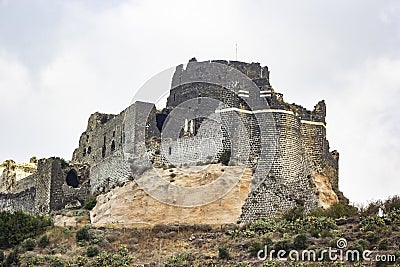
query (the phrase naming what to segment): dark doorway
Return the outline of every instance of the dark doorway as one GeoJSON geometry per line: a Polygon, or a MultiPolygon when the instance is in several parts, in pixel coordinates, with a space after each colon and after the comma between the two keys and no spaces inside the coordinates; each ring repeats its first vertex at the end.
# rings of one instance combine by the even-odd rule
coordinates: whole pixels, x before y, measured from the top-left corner
{"type": "Polygon", "coordinates": [[[79,181],[78,176],[76,171],[72,169],[72,170],[69,171],[67,175],[66,180],[67,185],[74,187],[72,188],[77,188],[79,184],[79,181]]]}
{"type": "Polygon", "coordinates": [[[156,119],[157,127],[161,133],[163,125],[168,115],[166,114],[156,114],[156,119]]]}

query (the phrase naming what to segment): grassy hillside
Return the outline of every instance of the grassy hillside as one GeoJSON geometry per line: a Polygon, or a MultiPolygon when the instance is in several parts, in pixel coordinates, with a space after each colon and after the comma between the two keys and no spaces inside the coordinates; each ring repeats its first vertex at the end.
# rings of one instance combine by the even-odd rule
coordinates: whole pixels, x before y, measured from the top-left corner
{"type": "Polygon", "coordinates": [[[300,206],[289,211],[280,218],[265,220],[246,225],[157,225],[153,227],[125,228],[111,224],[106,228],[94,228],[89,223],[88,211],[62,211],[63,215],[77,218],[78,224],[73,227],[62,227],[48,226],[48,218],[17,214],[23,223],[16,224],[6,216],[14,216],[7,213],[1,213],[2,245],[4,250],[0,252],[0,262],[5,266],[160,266],[191,266],[400,266],[400,198],[394,197],[383,202],[375,202],[364,208],[358,209],[349,205],[337,204],[326,210],[317,210],[307,214],[300,206]],[[338,245],[342,248],[343,256],[348,251],[361,253],[371,251],[370,261],[345,260],[331,260],[324,250],[330,248],[338,250],[338,245]],[[297,251],[300,260],[303,252],[315,251],[317,260],[294,261],[290,260],[284,261],[278,259],[278,250],[283,250],[295,256],[297,251]],[[273,248],[272,260],[258,260],[257,253],[266,247],[270,253],[273,248]],[[386,261],[376,261],[377,256],[385,257],[386,261]],[[4,229],[14,235],[5,235],[4,229]],[[17,236],[18,230],[31,229],[31,231],[20,231],[17,236]],[[378,217],[379,208],[382,212],[378,217]]]}

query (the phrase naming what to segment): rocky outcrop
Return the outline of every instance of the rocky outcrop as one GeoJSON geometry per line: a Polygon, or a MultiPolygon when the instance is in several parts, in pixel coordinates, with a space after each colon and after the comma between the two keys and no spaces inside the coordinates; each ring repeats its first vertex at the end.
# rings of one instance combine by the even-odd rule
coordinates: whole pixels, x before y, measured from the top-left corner
{"type": "Polygon", "coordinates": [[[321,204],[324,208],[328,208],[332,205],[339,202],[338,196],[336,194],[333,189],[328,177],[322,174],[317,173],[313,172],[312,177],[314,178],[314,182],[317,189],[318,196],[321,204]]]}
{"type": "MultiPolygon", "coordinates": [[[[199,224],[203,223],[216,224],[236,223],[241,213],[241,209],[244,202],[250,191],[250,185],[252,174],[251,169],[246,169],[238,183],[224,196],[218,200],[203,206],[189,207],[179,207],[162,203],[149,195],[145,192],[133,181],[127,182],[124,186],[115,188],[108,193],[97,196],[97,204],[90,214],[91,222],[96,226],[119,225],[130,226],[164,224],[179,223],[199,224]]],[[[189,175],[179,175],[180,171],[174,168],[173,172],[166,171],[162,174],[163,178],[171,177],[167,173],[176,173],[173,183],[187,187],[203,185],[204,182],[211,183],[218,173],[212,174],[208,172],[200,172],[189,175]]],[[[215,169],[222,170],[230,175],[240,175],[241,167],[215,165],[215,169]]]]}

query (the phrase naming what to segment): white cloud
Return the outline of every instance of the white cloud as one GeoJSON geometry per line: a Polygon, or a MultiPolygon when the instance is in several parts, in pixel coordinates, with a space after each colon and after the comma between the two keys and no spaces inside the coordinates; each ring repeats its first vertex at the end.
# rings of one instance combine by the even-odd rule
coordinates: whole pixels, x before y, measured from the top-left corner
{"type": "Polygon", "coordinates": [[[342,190],[356,202],[360,202],[374,198],[382,198],[399,193],[400,183],[397,177],[397,167],[400,163],[400,112],[396,103],[400,96],[400,60],[385,58],[367,61],[363,68],[352,70],[342,75],[342,85],[345,89],[343,93],[332,96],[328,108],[330,112],[328,134],[331,141],[331,146],[338,149],[341,153],[340,166],[340,178],[342,190]]]}
{"type": "Polygon", "coordinates": [[[32,85],[30,79],[29,70],[14,57],[6,52],[0,49],[0,79],[1,107],[4,108],[4,106],[9,107],[9,105],[13,105],[17,104],[26,99],[32,90],[32,85]]]}

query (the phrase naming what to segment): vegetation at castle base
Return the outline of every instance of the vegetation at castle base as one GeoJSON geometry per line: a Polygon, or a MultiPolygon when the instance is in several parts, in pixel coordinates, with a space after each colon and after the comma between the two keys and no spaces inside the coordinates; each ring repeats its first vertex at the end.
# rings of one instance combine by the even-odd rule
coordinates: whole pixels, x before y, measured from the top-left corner
{"type": "Polygon", "coordinates": [[[78,242],[85,241],[89,241],[89,230],[88,226],[87,226],[80,228],[76,233],[76,239],[78,242]]]}
{"type": "Polygon", "coordinates": [[[87,210],[91,210],[96,206],[97,202],[96,197],[94,197],[89,199],[88,199],[84,204],[83,208],[87,210]]]}
{"type": "Polygon", "coordinates": [[[38,244],[39,244],[40,247],[43,248],[47,247],[50,243],[50,240],[48,236],[47,235],[43,235],[40,239],[38,244]]]}
{"type": "Polygon", "coordinates": [[[103,252],[97,256],[91,264],[91,266],[96,267],[101,267],[105,266],[114,267],[128,266],[132,266],[132,260],[133,258],[128,249],[126,246],[122,245],[123,246],[120,246],[117,252],[112,254],[105,252],[103,252]]]}
{"type": "Polygon", "coordinates": [[[174,253],[166,263],[166,264],[173,265],[186,265],[193,261],[194,257],[189,253],[183,252],[185,253],[174,253]]]}
{"type": "MultiPolygon", "coordinates": [[[[392,198],[386,201],[374,202],[369,206],[358,209],[346,204],[337,204],[326,210],[306,211],[302,206],[297,206],[276,218],[267,218],[248,224],[209,225],[205,224],[173,224],[169,225],[161,224],[150,227],[124,228],[97,228],[89,224],[89,217],[82,221],[75,227],[50,227],[43,233],[25,238],[11,249],[0,250],[0,266],[151,266],[157,266],[159,262],[165,267],[190,266],[346,266],[364,266],[364,262],[332,262],[324,255],[325,262],[284,262],[277,260],[275,251],[274,260],[261,262],[257,258],[258,252],[267,248],[269,252],[273,250],[295,250],[301,253],[304,250],[315,250],[318,258],[322,255],[323,249],[330,247],[335,249],[339,239],[345,238],[348,243],[346,248],[362,252],[367,249],[377,253],[396,254],[396,264],[389,262],[390,266],[400,266],[400,210],[397,198],[392,198]]],[[[389,266],[388,265],[377,264],[377,266],[389,266]]]]}
{"type": "MultiPolygon", "coordinates": [[[[51,219],[47,217],[41,216],[32,215],[19,211],[11,213],[12,212],[2,211],[0,214],[0,249],[6,249],[12,247],[19,244],[26,239],[35,237],[43,233],[46,229],[48,227],[52,225],[51,219]]],[[[28,246],[32,244],[27,244],[28,246]]]]}
{"type": "MultiPolygon", "coordinates": [[[[256,258],[259,251],[267,246],[270,250],[274,249],[275,251],[282,250],[288,251],[293,249],[297,251],[308,249],[320,250],[327,247],[337,248],[337,241],[341,238],[345,238],[349,243],[347,248],[356,250],[361,253],[367,249],[375,252],[380,251],[390,251],[400,257],[400,198],[396,196],[384,201],[373,202],[365,207],[357,208],[351,205],[340,203],[335,204],[327,209],[319,209],[308,212],[301,206],[297,206],[289,210],[278,218],[267,218],[227,231],[226,234],[233,240],[250,240],[245,245],[250,256],[256,258]]],[[[400,263],[400,258],[397,256],[397,262],[400,263]]],[[[270,265],[273,266],[284,266],[282,265],[270,265]]]]}

